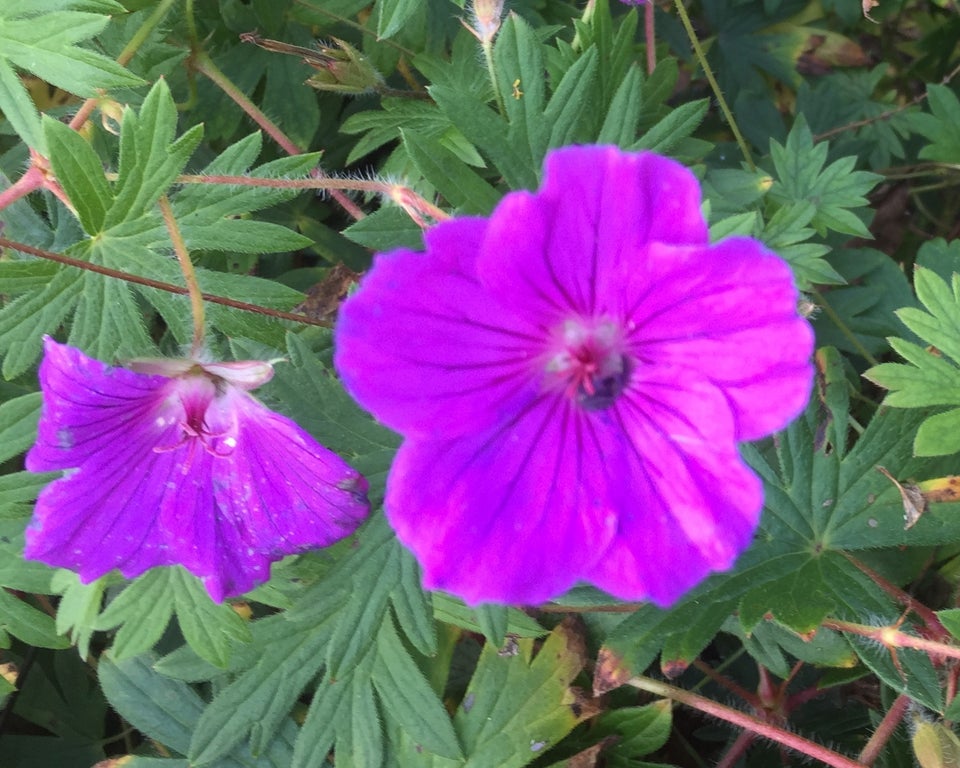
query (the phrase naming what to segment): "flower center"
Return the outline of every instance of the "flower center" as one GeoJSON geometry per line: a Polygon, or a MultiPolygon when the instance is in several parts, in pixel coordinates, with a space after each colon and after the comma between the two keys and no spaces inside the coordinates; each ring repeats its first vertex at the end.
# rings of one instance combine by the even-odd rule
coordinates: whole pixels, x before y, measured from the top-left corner
{"type": "Polygon", "coordinates": [[[623,353],[622,337],[618,326],[611,321],[584,321],[579,319],[566,321],[556,336],[557,350],[547,363],[547,371],[551,379],[562,388],[564,394],[584,410],[591,411],[606,409],[613,404],[626,387],[632,371],[631,359],[623,353]]]}
{"type": "Polygon", "coordinates": [[[236,447],[235,426],[232,410],[224,408],[216,384],[206,376],[193,376],[176,380],[171,396],[177,405],[169,416],[169,423],[177,422],[180,429],[180,437],[174,445],[156,447],[154,451],[163,452],[175,450],[186,445],[190,454],[185,465],[192,463],[193,453],[199,447],[214,457],[222,458],[230,455],[236,447]]]}

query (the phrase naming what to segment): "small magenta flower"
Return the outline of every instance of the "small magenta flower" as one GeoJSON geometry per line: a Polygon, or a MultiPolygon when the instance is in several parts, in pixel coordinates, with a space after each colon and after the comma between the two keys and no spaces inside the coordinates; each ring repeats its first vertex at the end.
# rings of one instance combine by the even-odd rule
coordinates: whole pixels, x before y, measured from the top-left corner
{"type": "Polygon", "coordinates": [[[695,177],[678,163],[653,154],[586,145],[550,152],[540,191],[508,193],[489,218],[457,218],[426,232],[426,254],[402,250],[379,255],[357,293],[344,304],[336,334],[336,365],[349,391],[380,420],[406,437],[388,476],[385,509],[393,527],[422,564],[426,587],[447,590],[468,600],[534,604],[557,596],[579,582],[589,582],[620,598],[669,605],[712,571],[728,569],[751,541],[762,506],[761,484],[738,455],[737,442],[759,438],[783,427],[804,408],[811,387],[813,331],[797,312],[797,294],[788,265],[753,238],[731,238],[710,246],[695,177]]]}
{"type": "Polygon", "coordinates": [[[180,564],[200,578],[214,601],[246,592],[269,577],[270,563],[290,554],[327,545],[353,532],[368,511],[365,479],[287,418],[271,411],[246,392],[270,380],[274,371],[266,362],[202,363],[190,360],[143,360],[130,363],[133,370],[111,367],[47,337],[39,376],[44,399],[36,443],[25,458],[31,472],[68,470],[40,493],[33,519],[26,532],[25,557],[77,571],[84,582],[92,580],[116,568],[129,579],[155,566],[180,564]]]}

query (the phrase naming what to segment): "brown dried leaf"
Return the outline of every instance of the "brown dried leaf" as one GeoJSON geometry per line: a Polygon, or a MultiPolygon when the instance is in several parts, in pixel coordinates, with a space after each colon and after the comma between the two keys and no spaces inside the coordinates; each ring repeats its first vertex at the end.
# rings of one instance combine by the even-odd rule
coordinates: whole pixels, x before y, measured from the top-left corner
{"type": "Polygon", "coordinates": [[[606,647],[602,647],[599,652],[594,674],[593,687],[594,696],[599,696],[624,684],[632,677],[632,673],[627,667],[621,657],[606,647]]]}
{"type": "Polygon", "coordinates": [[[337,264],[329,270],[323,280],[310,288],[307,293],[307,298],[292,311],[304,314],[314,320],[333,323],[340,306],[351,288],[358,283],[361,275],[353,271],[341,264],[337,264]]]}
{"type": "Polygon", "coordinates": [[[880,465],[875,468],[894,484],[900,493],[904,510],[904,529],[909,530],[927,510],[928,502],[918,486],[913,484],[902,484],[887,470],[880,465]]]}

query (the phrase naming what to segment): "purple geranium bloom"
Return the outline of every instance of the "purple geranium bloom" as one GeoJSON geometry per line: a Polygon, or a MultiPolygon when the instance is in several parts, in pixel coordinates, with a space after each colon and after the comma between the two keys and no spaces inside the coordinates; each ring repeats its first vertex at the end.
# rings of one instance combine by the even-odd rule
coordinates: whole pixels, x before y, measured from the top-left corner
{"type": "Polygon", "coordinates": [[[611,146],[559,148],[548,155],[541,190],[507,194],[489,218],[459,218],[438,225],[426,234],[426,254],[403,250],[381,255],[339,317],[335,363],[348,389],[372,414],[405,437],[388,479],[385,509],[398,535],[422,563],[426,587],[447,590],[469,601],[537,603],[557,596],[581,580],[621,598],[669,605],[712,571],[727,569],[752,539],[762,505],[761,484],[738,455],[737,442],[756,439],[783,427],[803,409],[811,389],[813,331],[797,312],[797,294],[788,265],[756,240],[737,236],[710,246],[696,179],[682,165],[651,153],[628,153],[611,146]]]}
{"type": "Polygon", "coordinates": [[[33,520],[26,532],[25,557],[76,571],[87,582],[117,568],[129,579],[155,566],[180,564],[202,579],[213,600],[244,593],[269,577],[269,564],[287,555],[327,545],[353,532],[368,510],[365,479],[287,418],[272,412],[246,392],[272,378],[272,365],[263,362],[201,363],[190,360],[134,361],[134,370],[110,367],[48,337],[39,374],[44,400],[37,440],[25,460],[30,471],[69,470],[40,493],[33,520]]]}

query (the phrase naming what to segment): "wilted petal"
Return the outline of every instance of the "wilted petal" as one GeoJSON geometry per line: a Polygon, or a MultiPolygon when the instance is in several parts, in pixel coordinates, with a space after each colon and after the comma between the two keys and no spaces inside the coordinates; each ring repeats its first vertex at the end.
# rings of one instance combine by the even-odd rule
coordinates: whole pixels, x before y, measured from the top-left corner
{"type": "Polygon", "coordinates": [[[308,548],[324,546],[354,530],[367,510],[362,477],[287,419],[268,410],[241,389],[207,375],[199,365],[186,367],[180,377],[147,376],[107,366],[48,339],[40,376],[45,396],[37,443],[27,456],[27,467],[35,472],[67,468],[66,474],[42,490],[26,538],[25,556],[77,571],[86,582],[117,568],[128,578],[155,566],[179,563],[203,580],[214,600],[244,592],[269,577],[269,562],[308,548]]]}

